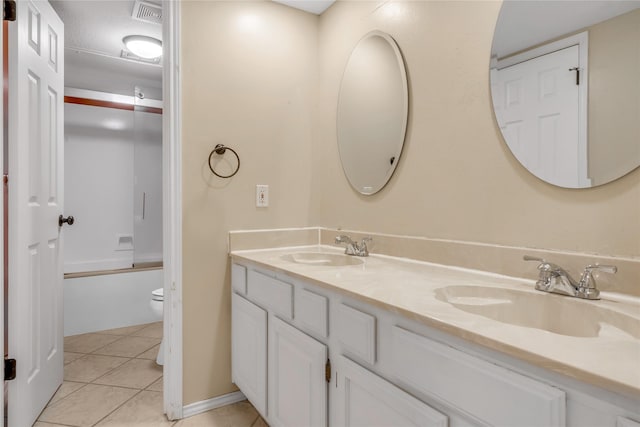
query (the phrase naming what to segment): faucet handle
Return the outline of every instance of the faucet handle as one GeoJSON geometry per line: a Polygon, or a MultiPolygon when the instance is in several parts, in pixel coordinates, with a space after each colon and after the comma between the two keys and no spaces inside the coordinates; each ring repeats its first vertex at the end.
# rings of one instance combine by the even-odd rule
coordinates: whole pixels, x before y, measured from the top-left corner
{"type": "Polygon", "coordinates": [[[363,256],[368,256],[369,252],[368,251],[367,242],[370,242],[374,240],[371,236],[367,236],[362,238],[360,243],[357,247],[362,257],[363,256]]]}
{"type": "Polygon", "coordinates": [[[357,251],[356,245],[357,247],[357,245],[349,236],[345,235],[340,235],[335,238],[335,243],[338,244],[346,244],[345,252],[343,252],[347,255],[355,255],[357,251]]]}
{"type": "Polygon", "coordinates": [[[565,271],[561,267],[546,260],[544,258],[536,257],[528,255],[524,255],[522,260],[529,261],[536,261],[540,263],[537,268],[542,272],[552,272],[565,271]]]}
{"type": "Polygon", "coordinates": [[[523,260],[528,261],[537,261],[541,263],[546,263],[546,262],[543,258],[531,256],[529,255],[524,255],[523,258],[523,260]]]}
{"type": "Polygon", "coordinates": [[[339,235],[335,237],[335,243],[337,244],[342,243],[353,244],[353,242],[351,238],[349,236],[345,235],[339,235]]]}
{"type": "Polygon", "coordinates": [[[593,270],[600,270],[607,273],[614,274],[617,272],[617,267],[612,265],[603,265],[595,264],[586,266],[584,271],[580,280],[579,287],[585,289],[596,289],[596,284],[595,279],[592,274],[593,270]]]}
{"type": "Polygon", "coordinates": [[[597,269],[602,271],[603,272],[613,274],[617,273],[617,267],[613,265],[605,265],[595,264],[593,265],[589,265],[585,267],[585,272],[589,272],[590,274],[593,270],[597,269]]]}
{"type": "Polygon", "coordinates": [[[561,267],[542,258],[526,255],[522,256],[525,261],[536,261],[540,263],[537,267],[539,271],[539,276],[536,282],[535,289],[548,292],[550,287],[555,279],[556,277],[565,276],[567,281],[571,282],[572,280],[567,272],[561,267]]]}
{"type": "Polygon", "coordinates": [[[600,265],[596,264],[594,265],[588,265],[585,269],[579,282],[578,289],[583,298],[592,299],[599,299],[600,291],[596,288],[596,284],[595,279],[592,274],[592,271],[598,269],[608,273],[615,274],[617,271],[617,267],[610,265],[600,265]]]}

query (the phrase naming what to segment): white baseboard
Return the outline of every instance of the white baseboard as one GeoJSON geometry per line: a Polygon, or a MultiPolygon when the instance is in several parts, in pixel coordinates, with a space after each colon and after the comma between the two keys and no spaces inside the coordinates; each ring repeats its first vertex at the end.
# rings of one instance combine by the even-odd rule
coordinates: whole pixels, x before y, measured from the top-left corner
{"type": "Polygon", "coordinates": [[[183,407],[183,417],[185,418],[217,408],[238,402],[245,400],[247,399],[241,391],[231,393],[206,400],[201,401],[190,404],[183,407]]]}

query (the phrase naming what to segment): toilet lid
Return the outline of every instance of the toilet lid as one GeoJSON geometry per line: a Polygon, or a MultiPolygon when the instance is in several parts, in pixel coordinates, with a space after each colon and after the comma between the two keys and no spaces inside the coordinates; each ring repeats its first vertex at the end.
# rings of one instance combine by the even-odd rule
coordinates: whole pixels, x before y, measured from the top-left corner
{"type": "Polygon", "coordinates": [[[164,294],[164,288],[160,288],[152,291],[152,296],[154,299],[158,298],[162,299],[164,294]]]}

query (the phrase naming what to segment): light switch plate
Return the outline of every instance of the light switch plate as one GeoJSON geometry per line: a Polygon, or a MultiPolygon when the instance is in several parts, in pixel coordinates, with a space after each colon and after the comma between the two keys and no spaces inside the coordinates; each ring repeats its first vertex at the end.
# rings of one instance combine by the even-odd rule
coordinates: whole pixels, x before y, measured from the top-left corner
{"type": "Polygon", "coordinates": [[[268,207],[269,203],[269,186],[267,185],[256,185],[256,207],[268,207]]]}

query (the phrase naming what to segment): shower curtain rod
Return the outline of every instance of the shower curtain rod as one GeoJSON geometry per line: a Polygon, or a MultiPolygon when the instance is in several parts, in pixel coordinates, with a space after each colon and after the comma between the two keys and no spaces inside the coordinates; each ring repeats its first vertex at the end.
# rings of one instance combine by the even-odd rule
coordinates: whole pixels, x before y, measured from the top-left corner
{"type": "Polygon", "coordinates": [[[138,111],[151,113],[162,114],[162,100],[142,99],[132,96],[121,95],[103,92],[80,89],[72,88],[65,88],[64,102],[67,103],[119,109],[134,111],[138,111]]]}

